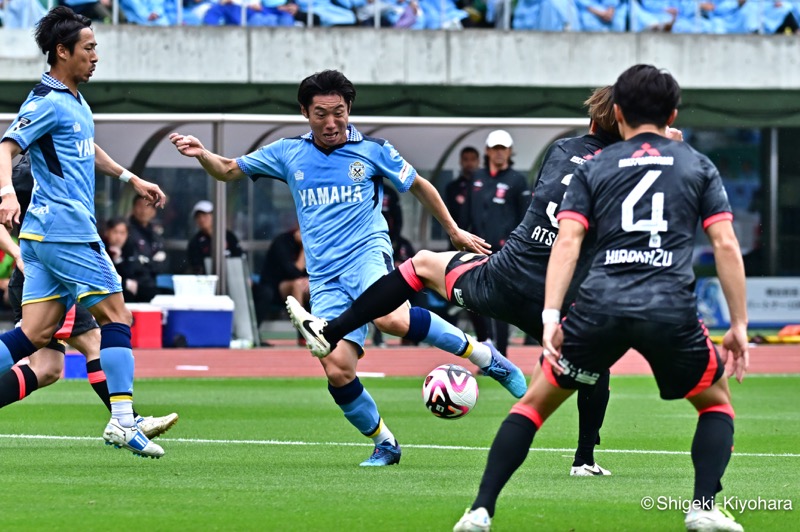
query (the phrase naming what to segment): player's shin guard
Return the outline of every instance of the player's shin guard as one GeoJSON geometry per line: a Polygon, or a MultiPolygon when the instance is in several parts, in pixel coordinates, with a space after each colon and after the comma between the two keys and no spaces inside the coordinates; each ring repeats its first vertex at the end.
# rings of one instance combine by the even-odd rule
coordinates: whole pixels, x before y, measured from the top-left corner
{"type": "Polygon", "coordinates": [[[0,376],[0,409],[10,404],[23,399],[38,388],[38,380],[32,369],[28,365],[13,366],[11,370],[6,372],[0,376]]]}
{"type": "Polygon", "coordinates": [[[483,507],[487,510],[490,516],[494,515],[496,502],[500,492],[516,470],[520,467],[526,458],[531,444],[538,429],[542,423],[541,418],[535,410],[529,406],[517,403],[503,422],[490,448],[486,466],[480,485],[479,492],[473,504],[472,509],[483,507]]]}
{"type": "Polygon", "coordinates": [[[464,332],[426,309],[413,306],[410,310],[410,325],[406,338],[416,343],[424,342],[443,350],[459,356],[463,355],[469,345],[469,340],[464,332]]]}
{"type": "Polygon", "coordinates": [[[599,378],[594,386],[580,388],[578,392],[577,404],[579,415],[579,438],[573,466],[590,465],[595,464],[593,453],[594,447],[600,443],[599,432],[602,426],[610,395],[609,382],[611,372],[607,371],[599,378]]]}
{"type": "Polygon", "coordinates": [[[6,372],[16,363],[34,353],[37,349],[26,336],[23,332],[21,328],[17,327],[0,335],[0,373],[6,372]]]}
{"type": "Polygon", "coordinates": [[[329,321],[323,332],[325,337],[332,346],[347,334],[376,319],[391,313],[403,304],[417,291],[422,290],[422,283],[413,273],[413,268],[410,260],[402,264],[399,269],[393,271],[384,276],[367,288],[353,303],[351,307],[335,319],[329,321]],[[412,285],[400,271],[410,271],[407,276],[413,275],[417,282],[412,285]]]}
{"type": "Polygon", "coordinates": [[[364,435],[374,439],[385,430],[388,434],[387,438],[393,438],[391,434],[381,421],[377,406],[373,399],[363,386],[357,376],[353,381],[341,387],[334,387],[329,384],[328,389],[335,402],[342,410],[347,420],[364,435]]]}
{"type": "Polygon", "coordinates": [[[703,509],[712,510],[716,493],[722,490],[721,480],[732,453],[734,429],[734,411],[730,404],[715,406],[699,411],[699,417],[691,449],[691,454],[695,472],[694,498],[695,504],[702,504],[703,509]]]}
{"type": "Polygon", "coordinates": [[[112,417],[118,419],[123,428],[133,426],[134,422],[132,403],[134,368],[134,362],[131,344],[131,332],[129,326],[121,323],[109,323],[101,327],[101,339],[100,362],[106,376],[112,413],[112,417]]]}

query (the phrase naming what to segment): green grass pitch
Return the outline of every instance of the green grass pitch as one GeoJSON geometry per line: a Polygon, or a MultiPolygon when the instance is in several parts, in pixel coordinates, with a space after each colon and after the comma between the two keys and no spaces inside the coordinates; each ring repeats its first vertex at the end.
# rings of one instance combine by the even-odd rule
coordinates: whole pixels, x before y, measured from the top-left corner
{"type": "MultiPolygon", "coordinates": [[[[113,530],[183,531],[190,530],[370,531],[374,530],[449,531],[476,493],[489,445],[514,399],[492,381],[481,379],[478,406],[461,420],[437,420],[422,407],[420,378],[363,379],[404,449],[401,465],[388,468],[359,468],[357,464],[371,453],[371,443],[354,431],[330,398],[323,379],[312,379],[207,379],[143,380],[136,383],[137,406],[145,415],[179,411],[182,420],[160,442],[168,454],[160,460],[146,460],[103,445],[100,437],[107,415],[85,381],[62,381],[0,412],[0,531],[49,530],[113,530]]],[[[686,500],[692,493],[692,467],[688,453],[697,415],[686,401],[661,402],[652,379],[647,377],[612,377],[611,401],[596,457],[614,476],[602,478],[572,478],[567,475],[577,434],[577,417],[573,398],[542,427],[527,460],[501,494],[493,527],[497,531],[570,531],[683,530],[681,511],[642,510],[639,502],[645,497],[686,500]]],[[[800,376],[749,377],[742,386],[732,382],[736,420],[735,452],[723,482],[726,495],[742,500],[790,499],[794,508],[800,504],[800,376]]],[[[800,510],[775,511],[748,510],[736,517],[749,530],[796,529],[800,510]]]]}

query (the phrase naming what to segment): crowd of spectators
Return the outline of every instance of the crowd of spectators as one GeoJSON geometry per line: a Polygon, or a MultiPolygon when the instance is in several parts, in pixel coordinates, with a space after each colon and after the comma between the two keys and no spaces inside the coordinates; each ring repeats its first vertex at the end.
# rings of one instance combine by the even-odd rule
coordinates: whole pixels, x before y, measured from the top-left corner
{"type": "MultiPolygon", "coordinates": [[[[119,22],[156,26],[192,25],[303,26],[374,26],[419,29],[489,28],[546,31],[624,32],[723,33],[797,33],[800,16],[800,1],[760,0],[439,0],[119,0],[119,22]]],[[[31,27],[45,12],[45,0],[0,0],[0,19],[6,27],[31,27]]],[[[95,20],[108,23],[112,21],[113,0],[55,0],[95,20]]]]}

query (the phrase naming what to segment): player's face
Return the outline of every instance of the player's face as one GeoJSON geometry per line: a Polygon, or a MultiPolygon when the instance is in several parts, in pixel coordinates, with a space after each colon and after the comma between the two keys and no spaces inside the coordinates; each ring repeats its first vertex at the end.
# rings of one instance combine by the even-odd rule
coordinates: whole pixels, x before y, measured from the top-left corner
{"type": "Polygon", "coordinates": [[[318,95],[314,97],[308,109],[302,108],[303,115],[309,120],[315,143],[319,146],[325,148],[331,148],[345,143],[347,138],[347,127],[349,119],[349,107],[340,95],[334,94],[332,95],[318,95]]]}
{"type": "Polygon", "coordinates": [[[73,79],[76,83],[84,83],[89,81],[94,71],[99,58],[96,49],[97,45],[93,31],[89,28],[85,28],[81,30],[79,39],[74,48],[72,53],[66,52],[66,66],[69,77],[73,79]]]}
{"type": "Polygon", "coordinates": [[[120,223],[114,227],[107,230],[106,235],[108,246],[122,247],[125,243],[128,237],[128,231],[127,227],[124,223],[120,223]]]}

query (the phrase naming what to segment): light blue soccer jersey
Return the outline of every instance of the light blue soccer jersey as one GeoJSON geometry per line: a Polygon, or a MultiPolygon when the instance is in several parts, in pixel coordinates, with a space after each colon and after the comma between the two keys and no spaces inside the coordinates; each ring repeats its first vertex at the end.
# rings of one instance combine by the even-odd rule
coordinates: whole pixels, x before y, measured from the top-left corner
{"type": "Polygon", "coordinates": [[[261,177],[270,177],[284,181],[288,184],[294,200],[302,237],[310,281],[314,283],[323,282],[336,276],[344,269],[357,266],[363,255],[377,251],[392,255],[392,250],[388,235],[388,227],[381,211],[383,199],[383,178],[388,178],[399,192],[407,192],[416,177],[416,171],[387,140],[363,136],[350,124],[347,143],[331,151],[315,146],[311,132],[299,137],[281,139],[236,160],[240,169],[254,181],[261,177]]]}
{"type": "Polygon", "coordinates": [[[41,83],[35,86],[21,107],[18,116],[3,136],[3,140],[12,139],[24,150],[29,152],[34,183],[32,198],[20,232],[20,238],[48,242],[95,242],[100,240],[96,227],[94,198],[95,188],[95,153],[93,116],[89,106],[80,94],[75,97],[64,84],[44,73],[41,83]]]}

